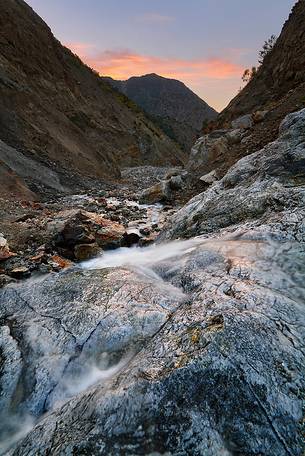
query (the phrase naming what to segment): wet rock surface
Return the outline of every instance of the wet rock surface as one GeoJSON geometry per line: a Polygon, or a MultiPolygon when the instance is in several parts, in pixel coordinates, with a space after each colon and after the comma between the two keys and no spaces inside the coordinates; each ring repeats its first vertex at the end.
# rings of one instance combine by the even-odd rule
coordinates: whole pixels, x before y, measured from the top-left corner
{"type": "MultiPolygon", "coordinates": [[[[36,281],[7,285],[0,291],[2,342],[1,400],[6,426],[3,430],[3,446],[10,440],[10,455],[62,454],[101,455],[179,455],[301,456],[303,451],[305,382],[304,369],[305,312],[304,179],[305,109],[287,117],[281,126],[279,139],[261,150],[240,160],[227,174],[173,215],[164,228],[152,222],[156,206],[144,208],[151,223],[139,223],[139,214],[129,220],[125,228],[134,234],[150,236],[151,230],[162,228],[157,244],[144,249],[134,247],[104,252],[102,256],[83,265],[36,281]]],[[[117,205],[107,194],[107,207],[117,205]]],[[[124,207],[110,212],[119,217],[124,207]]],[[[161,180],[170,180],[173,175],[165,173],[161,180]]],[[[92,212],[94,203],[90,201],[87,211],[92,212]]]]}

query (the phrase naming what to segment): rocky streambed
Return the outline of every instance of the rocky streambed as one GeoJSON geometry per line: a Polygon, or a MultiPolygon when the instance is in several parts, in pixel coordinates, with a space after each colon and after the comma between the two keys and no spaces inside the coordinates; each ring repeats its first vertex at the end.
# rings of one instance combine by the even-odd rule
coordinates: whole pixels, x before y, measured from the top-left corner
{"type": "MultiPolygon", "coordinates": [[[[48,274],[5,286],[0,292],[1,306],[1,437],[3,454],[22,455],[50,454],[111,455],[266,455],[301,455],[304,432],[305,276],[304,220],[305,194],[305,110],[287,117],[281,127],[279,139],[259,151],[240,160],[225,176],[166,219],[155,244],[107,251],[93,259],[79,263],[56,274],[48,274]]],[[[86,227],[100,225],[97,220],[85,222],[86,227]]],[[[159,190],[171,185],[160,183],[159,190]]]]}

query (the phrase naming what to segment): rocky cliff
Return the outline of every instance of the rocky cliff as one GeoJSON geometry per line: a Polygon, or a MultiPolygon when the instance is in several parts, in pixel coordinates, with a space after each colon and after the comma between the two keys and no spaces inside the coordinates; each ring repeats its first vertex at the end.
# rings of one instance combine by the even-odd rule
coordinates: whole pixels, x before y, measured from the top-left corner
{"type": "Polygon", "coordinates": [[[216,118],[217,112],[206,103],[181,82],[176,80],[162,77],[156,74],[149,74],[141,77],[133,77],[125,81],[117,81],[110,78],[105,78],[113,86],[132,100],[144,110],[152,119],[156,123],[162,128],[164,132],[180,144],[188,155],[195,140],[201,131],[204,123],[216,118]]]}
{"type": "Polygon", "coordinates": [[[196,144],[189,168],[196,172],[196,161],[199,157],[197,173],[202,175],[216,169],[220,177],[240,158],[258,150],[277,137],[279,125],[286,115],[305,106],[305,74],[303,70],[305,63],[305,0],[299,0],[292,10],[273,49],[265,58],[256,75],[219,115],[215,122],[211,124],[209,130],[210,136],[196,144]],[[218,130],[236,131],[229,137],[224,138],[218,130]],[[221,141],[217,141],[221,135],[221,141]]]}
{"type": "Polygon", "coordinates": [[[184,155],[177,145],[171,140],[125,97],[113,91],[111,87],[54,38],[50,29],[23,0],[0,0],[0,140],[0,181],[6,189],[15,180],[18,184],[18,191],[10,193],[17,196],[21,193],[25,199],[36,193],[44,193],[45,188],[58,189],[58,183],[54,183],[52,178],[44,182],[40,177],[40,171],[45,175],[45,169],[52,170],[61,187],[70,188],[82,187],[86,182],[112,176],[119,176],[119,167],[132,165],[182,163],[184,155]],[[25,173],[19,165],[21,160],[28,163],[25,173]],[[28,173],[34,162],[34,172],[28,173]],[[6,147],[11,147],[9,154],[6,147]]]}

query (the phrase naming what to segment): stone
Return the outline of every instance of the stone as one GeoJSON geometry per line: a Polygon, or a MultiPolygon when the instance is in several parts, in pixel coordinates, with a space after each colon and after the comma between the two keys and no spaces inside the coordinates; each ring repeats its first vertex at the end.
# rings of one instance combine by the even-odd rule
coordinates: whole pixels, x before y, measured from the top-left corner
{"type": "Polygon", "coordinates": [[[8,243],[4,236],[0,233],[0,261],[6,260],[14,256],[16,255],[14,253],[10,251],[8,243]]]}
{"type": "Polygon", "coordinates": [[[234,145],[240,143],[242,138],[243,132],[243,130],[241,129],[236,129],[229,131],[226,135],[229,145],[234,145]]]}
{"type": "Polygon", "coordinates": [[[23,279],[27,278],[31,276],[31,272],[28,267],[24,266],[14,267],[10,272],[10,274],[13,278],[18,279],[23,279]]]}
{"type": "Polygon", "coordinates": [[[74,255],[76,259],[76,260],[81,261],[89,260],[89,259],[93,258],[98,255],[102,252],[101,248],[95,243],[90,243],[92,244],[77,244],[74,248],[74,255]]]}
{"type": "Polygon", "coordinates": [[[217,175],[216,170],[214,170],[209,173],[201,177],[200,180],[201,181],[207,184],[211,184],[217,181],[217,175]]]}
{"type": "Polygon", "coordinates": [[[111,221],[105,219],[102,224],[103,226],[98,229],[95,234],[97,244],[101,247],[105,249],[114,248],[119,247],[123,241],[125,233],[125,228],[119,223],[111,221]]]}
{"type": "Polygon", "coordinates": [[[255,111],[252,115],[253,121],[254,123],[258,123],[264,120],[267,115],[269,111],[265,110],[257,110],[259,111],[255,111]]]}
{"type": "Polygon", "coordinates": [[[57,255],[53,255],[51,258],[51,260],[49,263],[59,269],[65,269],[70,267],[73,263],[65,258],[60,257],[62,256],[57,255]]]}
{"type": "Polygon", "coordinates": [[[152,204],[160,202],[164,202],[168,200],[170,198],[171,192],[169,181],[162,181],[149,188],[144,190],[140,195],[139,199],[141,204],[152,204]]]}
{"type": "Polygon", "coordinates": [[[192,174],[199,177],[215,169],[215,162],[217,162],[229,153],[229,142],[227,136],[228,130],[217,130],[198,139],[191,151],[190,157],[187,166],[187,170],[192,174]]]}
{"type": "Polygon", "coordinates": [[[251,113],[246,115],[244,115],[232,121],[231,124],[233,129],[250,129],[253,125],[253,121],[251,113]]]}
{"type": "Polygon", "coordinates": [[[129,247],[133,245],[137,244],[142,237],[140,230],[136,228],[128,228],[124,236],[124,244],[129,247]]]}
{"type": "Polygon", "coordinates": [[[149,227],[145,226],[146,227],[143,227],[139,229],[140,233],[141,234],[145,236],[147,236],[151,233],[151,229],[149,227]]]}
{"type": "Polygon", "coordinates": [[[171,189],[176,190],[181,190],[183,188],[184,184],[183,180],[181,176],[182,175],[175,175],[177,176],[172,176],[169,181],[169,186],[170,184],[171,189]]]}
{"type": "Polygon", "coordinates": [[[1,273],[0,276],[0,288],[1,288],[15,281],[13,278],[3,273],[1,273]]]}

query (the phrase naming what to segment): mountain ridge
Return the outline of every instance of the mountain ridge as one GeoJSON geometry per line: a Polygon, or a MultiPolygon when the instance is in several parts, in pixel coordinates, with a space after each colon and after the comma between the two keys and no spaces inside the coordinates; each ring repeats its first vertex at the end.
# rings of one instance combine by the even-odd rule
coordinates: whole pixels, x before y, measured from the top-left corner
{"type": "Polygon", "coordinates": [[[144,75],[132,77],[126,80],[115,80],[108,77],[103,78],[112,85],[112,86],[124,94],[142,108],[147,115],[164,130],[163,131],[182,146],[186,152],[190,151],[191,147],[202,128],[204,122],[209,121],[216,118],[217,112],[182,82],[176,79],[164,77],[154,73],[144,75]]]}
{"type": "MultiPolygon", "coordinates": [[[[0,139],[8,146],[25,156],[53,170],[67,187],[76,188],[83,187],[86,180],[118,178],[120,167],[147,164],[178,164],[183,162],[185,156],[178,146],[171,140],[138,109],[126,98],[116,92],[91,69],[55,38],[46,23],[22,0],[0,0],[1,11],[0,22],[0,100],[2,107],[0,114],[0,139]]],[[[37,174],[32,176],[19,176],[22,187],[26,186],[36,194],[44,193],[43,183],[37,183],[37,174]]],[[[0,146],[0,159],[4,164],[0,169],[0,183],[7,182],[5,154],[0,146]]],[[[17,172],[12,167],[11,172],[17,172]]]]}

